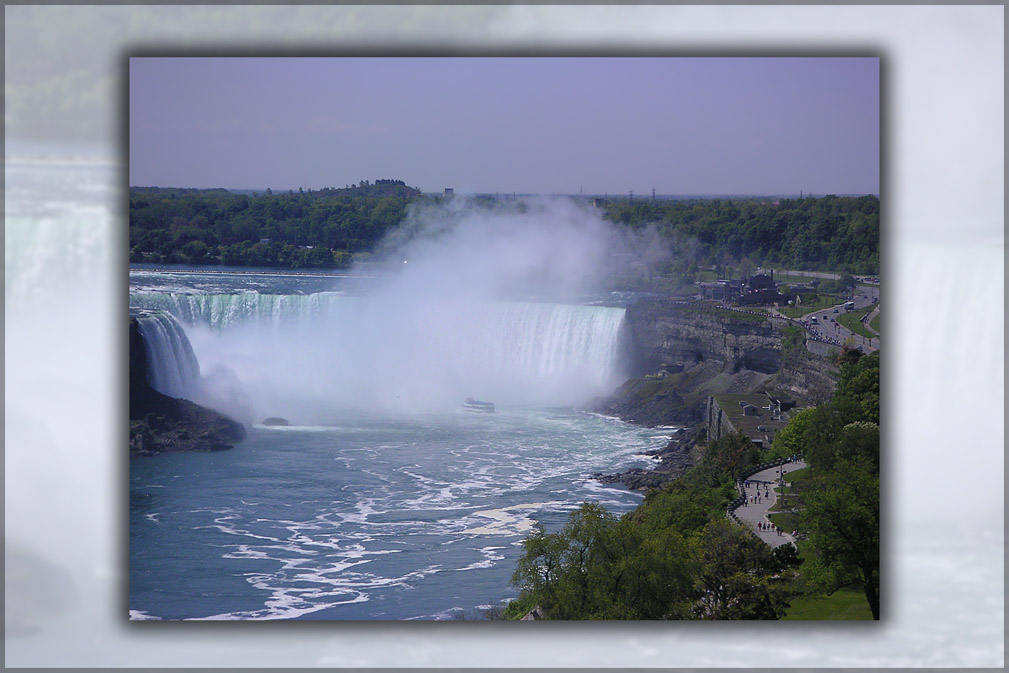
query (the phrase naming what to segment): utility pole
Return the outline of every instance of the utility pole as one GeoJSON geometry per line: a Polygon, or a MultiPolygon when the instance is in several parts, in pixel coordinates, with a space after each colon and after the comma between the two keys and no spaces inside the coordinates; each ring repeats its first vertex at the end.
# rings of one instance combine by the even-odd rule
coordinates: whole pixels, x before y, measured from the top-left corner
{"type": "Polygon", "coordinates": [[[652,191],[652,200],[654,201],[656,197],[655,193],[655,189],[653,186],[652,191]]]}

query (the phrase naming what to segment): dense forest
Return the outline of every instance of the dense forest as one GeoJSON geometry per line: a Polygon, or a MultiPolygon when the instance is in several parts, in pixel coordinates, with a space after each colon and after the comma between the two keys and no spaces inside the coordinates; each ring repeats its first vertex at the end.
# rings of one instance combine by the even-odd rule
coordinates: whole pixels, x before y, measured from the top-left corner
{"type": "MultiPolygon", "coordinates": [[[[130,188],[130,261],[140,262],[299,267],[344,267],[374,251],[379,241],[406,218],[409,205],[419,200],[438,200],[398,180],[383,179],[342,188],[303,191],[242,193],[220,189],[191,189],[139,187],[130,188]]],[[[606,219],[635,231],[654,225],[666,250],[640,251],[649,269],[680,284],[691,284],[705,267],[723,275],[744,274],[756,264],[787,268],[873,274],[879,271],[879,199],[874,196],[825,198],[784,199],[608,200],[600,205],[606,219]],[[664,260],[662,268],[652,268],[656,259],[664,260]]],[[[471,202],[478,208],[513,207],[486,195],[471,202]]]]}
{"type": "Polygon", "coordinates": [[[672,241],[680,255],[680,271],[689,273],[691,264],[731,268],[740,260],[748,259],[757,264],[779,268],[838,271],[861,274],[879,274],[879,200],[877,196],[843,197],[829,196],[815,198],[779,199],[650,200],[614,200],[604,204],[607,219],[634,228],[655,225],[662,236],[672,241]]]}
{"type": "Polygon", "coordinates": [[[365,256],[387,232],[403,220],[409,203],[420,196],[420,191],[399,180],[376,180],[345,188],[276,193],[270,191],[248,194],[219,189],[184,189],[149,187],[130,187],[130,262],[141,262],[298,267],[346,267],[355,259],[365,256]]]}
{"type": "Polygon", "coordinates": [[[593,503],[585,503],[559,532],[548,533],[540,526],[524,542],[524,553],[512,578],[521,593],[506,609],[505,617],[520,618],[535,607],[547,619],[779,619],[787,614],[793,602],[807,597],[827,597],[842,589],[865,595],[866,614],[879,619],[879,353],[863,356],[857,351],[844,351],[839,358],[840,378],[834,397],[827,404],[797,413],[765,452],[741,435],[723,437],[707,446],[700,461],[683,476],[650,493],[637,509],[619,518],[593,503]],[[771,516],[787,518],[778,524],[798,529],[804,538],[797,547],[788,544],[772,549],[743,527],[726,518],[726,509],[738,494],[734,485],[747,468],[772,457],[803,455],[810,467],[792,475],[792,481],[803,485],[790,495],[790,511],[771,516]]]}

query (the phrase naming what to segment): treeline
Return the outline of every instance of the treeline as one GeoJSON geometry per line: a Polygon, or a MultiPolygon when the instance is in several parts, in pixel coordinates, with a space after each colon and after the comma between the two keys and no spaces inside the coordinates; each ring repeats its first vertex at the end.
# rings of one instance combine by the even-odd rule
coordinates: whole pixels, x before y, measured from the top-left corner
{"type": "Polygon", "coordinates": [[[845,271],[858,274],[877,274],[879,270],[879,199],[875,195],[858,197],[829,196],[797,199],[639,200],[614,200],[604,203],[605,218],[637,229],[651,224],[674,245],[673,270],[681,274],[696,271],[698,267],[732,268],[744,258],[762,266],[810,270],[845,271]]]}
{"type": "Polygon", "coordinates": [[[347,187],[304,191],[241,193],[220,189],[189,189],[146,187],[130,187],[130,262],[144,262],[299,267],[342,267],[366,255],[385,234],[403,220],[409,203],[420,196],[420,190],[407,186],[402,180],[378,180],[347,187]]]}
{"type": "Polygon", "coordinates": [[[771,548],[746,529],[728,520],[725,509],[737,496],[735,484],[746,469],[771,457],[742,435],[724,437],[710,444],[698,464],[660,490],[652,490],[637,509],[619,518],[596,504],[585,503],[559,532],[547,533],[540,526],[526,540],[512,580],[521,594],[506,607],[505,616],[516,620],[534,608],[548,619],[777,619],[785,615],[792,601],[801,596],[818,595],[855,584],[864,590],[874,618],[879,618],[879,570],[878,547],[879,511],[878,355],[860,357],[856,351],[843,355],[838,390],[831,402],[795,416],[771,451],[777,453],[804,452],[811,469],[798,514],[800,531],[808,536],[808,543],[771,548]]]}
{"type": "MultiPolygon", "coordinates": [[[[346,187],[304,191],[242,193],[223,189],[196,189],[137,187],[130,188],[130,261],[301,267],[343,266],[370,253],[384,236],[403,222],[408,205],[422,194],[400,180],[383,179],[346,187]]],[[[876,274],[879,270],[879,200],[876,196],[852,197],[829,197],[773,200],[749,199],[607,201],[603,206],[606,219],[635,230],[653,224],[668,246],[670,255],[651,248],[639,252],[648,269],[648,283],[661,282],[652,271],[678,286],[688,286],[712,268],[720,277],[749,275],[757,264],[774,267],[876,274]]],[[[496,208],[512,199],[485,196],[473,198],[474,207],[496,208]]]]}

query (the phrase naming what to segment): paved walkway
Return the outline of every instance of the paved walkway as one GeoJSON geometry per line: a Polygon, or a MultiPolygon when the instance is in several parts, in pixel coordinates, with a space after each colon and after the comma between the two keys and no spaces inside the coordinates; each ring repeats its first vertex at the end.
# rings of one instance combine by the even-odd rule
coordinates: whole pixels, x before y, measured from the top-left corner
{"type": "Polygon", "coordinates": [[[788,532],[762,531],[757,528],[757,522],[771,523],[767,516],[768,510],[776,503],[778,494],[777,490],[782,469],[784,471],[786,484],[788,473],[808,466],[802,461],[795,461],[776,467],[769,468],[750,476],[747,480],[750,484],[746,490],[747,504],[739,507],[734,510],[736,516],[765,542],[773,548],[789,542],[794,542],[794,538],[788,532]],[[749,502],[753,496],[759,497],[760,502],[749,502]]]}
{"type": "Polygon", "coordinates": [[[862,322],[866,329],[875,334],[879,336],[880,332],[872,327],[870,323],[880,312],[880,306],[877,304],[874,309],[863,317],[862,322]]]}

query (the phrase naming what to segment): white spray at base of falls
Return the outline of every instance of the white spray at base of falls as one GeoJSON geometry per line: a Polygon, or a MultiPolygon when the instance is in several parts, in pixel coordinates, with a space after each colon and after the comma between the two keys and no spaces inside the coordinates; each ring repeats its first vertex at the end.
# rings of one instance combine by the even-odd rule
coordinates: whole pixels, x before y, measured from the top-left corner
{"type": "Polygon", "coordinates": [[[260,278],[254,283],[219,275],[219,284],[193,279],[200,287],[187,287],[183,276],[174,287],[134,288],[131,305],[169,311],[184,323],[204,373],[203,390],[210,405],[247,422],[278,415],[297,423],[324,422],[334,409],[411,412],[455,408],[468,396],[505,405],[576,406],[610,392],[620,379],[618,340],[624,309],[578,303],[609,288],[617,275],[634,271],[635,250],[644,246],[659,256],[663,246],[604,220],[601,211],[571,199],[535,197],[484,202],[462,198],[418,202],[375,251],[361,296],[289,287],[273,293],[260,278]]]}
{"type": "Polygon", "coordinates": [[[622,308],[551,303],[439,301],[390,306],[380,298],[347,297],[334,293],[283,296],[246,293],[209,295],[153,292],[131,295],[133,306],[172,312],[184,323],[205,375],[199,400],[248,422],[276,414],[298,422],[319,421],[332,409],[353,408],[409,411],[453,408],[470,395],[502,404],[578,404],[610,390],[618,381],[618,337],[624,313],[622,308]]]}
{"type": "Polygon", "coordinates": [[[152,388],[168,396],[187,399],[192,399],[199,395],[200,371],[199,363],[191,345],[182,327],[172,314],[161,311],[137,311],[135,316],[144,344],[147,362],[148,381],[152,388]]]}

